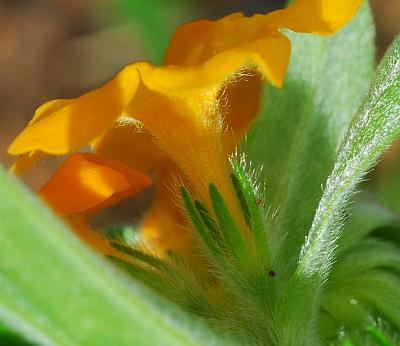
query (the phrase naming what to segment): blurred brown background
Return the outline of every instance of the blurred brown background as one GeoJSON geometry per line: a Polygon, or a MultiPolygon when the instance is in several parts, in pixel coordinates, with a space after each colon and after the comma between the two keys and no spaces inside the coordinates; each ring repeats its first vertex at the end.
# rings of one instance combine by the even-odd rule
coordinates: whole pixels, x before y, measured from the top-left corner
{"type": "MultiPolygon", "coordinates": [[[[9,143],[24,126],[38,106],[48,99],[74,97],[102,83],[108,79],[126,63],[140,59],[148,59],[160,63],[161,53],[174,29],[180,23],[199,17],[207,17],[216,18],[237,10],[250,14],[257,12],[264,12],[281,7],[284,2],[279,0],[168,0],[0,0],[0,160],[8,166],[14,160],[5,153],[9,143]]],[[[380,57],[395,34],[400,31],[400,0],[372,0],[378,32],[377,37],[378,54],[380,57]]],[[[46,167],[39,166],[30,181],[35,187],[44,179],[40,172],[47,171],[50,166],[47,162],[46,167]]]]}

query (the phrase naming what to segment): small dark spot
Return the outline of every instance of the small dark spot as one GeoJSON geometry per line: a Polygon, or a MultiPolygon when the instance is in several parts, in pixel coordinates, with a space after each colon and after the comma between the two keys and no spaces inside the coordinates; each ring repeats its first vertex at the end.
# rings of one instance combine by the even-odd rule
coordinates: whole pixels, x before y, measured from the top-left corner
{"type": "Polygon", "coordinates": [[[268,274],[269,274],[270,277],[275,277],[276,276],[276,272],[272,270],[270,270],[268,274]]]}
{"type": "Polygon", "coordinates": [[[258,199],[256,201],[256,205],[259,206],[263,201],[264,200],[258,199]]]}

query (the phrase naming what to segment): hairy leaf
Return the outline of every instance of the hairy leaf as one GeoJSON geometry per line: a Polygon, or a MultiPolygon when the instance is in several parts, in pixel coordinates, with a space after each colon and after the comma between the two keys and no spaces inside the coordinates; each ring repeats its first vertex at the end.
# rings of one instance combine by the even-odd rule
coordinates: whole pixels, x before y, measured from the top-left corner
{"type": "Polygon", "coordinates": [[[337,245],[337,240],[340,235],[340,226],[343,209],[356,186],[382,153],[396,138],[400,132],[400,36],[394,42],[381,65],[371,91],[362,106],[358,114],[351,125],[341,146],[333,171],[327,181],[324,194],[320,202],[306,242],[302,250],[300,261],[300,272],[305,275],[312,275],[318,273],[322,278],[331,263],[333,252],[337,245]]]}
{"type": "Polygon", "coordinates": [[[358,107],[362,98],[368,90],[374,69],[374,28],[369,6],[364,4],[355,18],[340,32],[332,37],[325,38],[312,35],[288,33],[293,45],[291,61],[283,88],[279,90],[267,85],[264,95],[264,104],[261,112],[249,134],[243,148],[252,162],[263,167],[261,178],[266,182],[267,191],[266,202],[270,207],[272,216],[277,214],[275,222],[276,228],[286,240],[282,262],[290,272],[294,270],[298,253],[309,228],[319,200],[322,195],[321,185],[325,182],[332,168],[340,140],[358,107]]]}
{"type": "MultiPolygon", "coordinates": [[[[328,277],[342,229],[343,213],[345,207],[356,186],[382,153],[400,133],[400,37],[398,37],[389,50],[378,71],[377,76],[370,92],[352,123],[341,145],[338,156],[332,172],[327,181],[324,193],[317,210],[308,236],[302,248],[298,267],[289,287],[282,300],[281,311],[285,311],[291,317],[288,322],[286,315],[282,317],[289,329],[295,329],[288,333],[298,333],[306,327],[302,323],[294,322],[299,320],[298,313],[302,312],[307,328],[311,328],[315,318],[322,285],[328,277]],[[304,295],[306,301],[294,307],[294,302],[300,292],[304,295]]],[[[394,308],[386,300],[381,302],[379,309],[398,309],[398,305],[394,308]]]]}
{"type": "Polygon", "coordinates": [[[217,343],[216,337],[201,325],[195,322],[172,306],[132,280],[128,280],[86,247],[30,193],[0,167],[0,237],[2,248],[0,255],[0,320],[29,339],[42,345],[127,345],[200,345],[217,343]]]}

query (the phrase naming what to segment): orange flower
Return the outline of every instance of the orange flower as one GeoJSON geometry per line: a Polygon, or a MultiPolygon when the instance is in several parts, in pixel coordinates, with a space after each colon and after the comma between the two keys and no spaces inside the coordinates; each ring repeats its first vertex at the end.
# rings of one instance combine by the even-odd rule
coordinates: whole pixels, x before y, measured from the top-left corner
{"type": "MultiPolygon", "coordinates": [[[[216,21],[202,20],[186,24],[177,30],[168,48],[163,66],[156,67],[144,62],[134,63],[125,67],[107,85],[74,99],[50,101],[39,108],[28,125],[9,147],[9,154],[23,155],[15,167],[16,171],[25,166],[39,153],[61,155],[90,144],[99,155],[118,161],[146,173],[157,169],[160,177],[158,192],[154,205],[143,224],[146,234],[165,248],[179,247],[179,237],[185,237],[178,226],[180,218],[175,205],[173,191],[167,188],[174,180],[186,184],[195,197],[208,202],[208,186],[211,181],[217,186],[237,220],[241,218],[228,174],[227,154],[231,153],[258,111],[263,77],[277,87],[282,85],[290,56],[290,41],[278,30],[285,28],[296,31],[327,35],[335,32],[351,19],[359,7],[361,0],[297,0],[287,8],[264,15],[245,16],[239,12],[216,21]]],[[[64,191],[54,199],[49,198],[58,188],[58,176],[62,174],[64,185],[68,179],[76,179],[76,174],[65,174],[71,167],[63,167],[42,190],[41,194],[52,204],[58,203],[69,210],[67,203],[74,204],[74,213],[85,213],[108,204],[111,194],[114,201],[126,195],[118,190],[119,185],[85,184],[85,189],[79,188],[74,192],[64,191]],[[90,200],[90,208],[83,203],[81,209],[71,196],[84,196],[81,201],[90,200]],[[65,204],[58,198],[65,193],[65,204]]],[[[98,176],[94,172],[80,177],[83,182],[89,179],[97,180],[98,176]]],[[[72,165],[70,160],[63,165],[72,165]]]]}

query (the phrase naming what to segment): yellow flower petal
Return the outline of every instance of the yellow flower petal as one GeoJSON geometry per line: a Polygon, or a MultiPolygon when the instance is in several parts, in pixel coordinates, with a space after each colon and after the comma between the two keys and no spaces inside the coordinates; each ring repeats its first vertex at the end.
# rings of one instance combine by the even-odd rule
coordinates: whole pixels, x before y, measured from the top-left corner
{"type": "Polygon", "coordinates": [[[141,237],[142,239],[148,247],[157,249],[158,251],[163,252],[170,250],[181,252],[187,250],[190,242],[190,236],[183,224],[182,214],[176,204],[176,196],[169,187],[169,177],[161,174],[156,196],[151,208],[142,221],[141,230],[141,237]]]}
{"type": "MultiPolygon", "coordinates": [[[[240,226],[243,220],[230,180],[226,153],[231,151],[257,113],[261,95],[261,75],[277,87],[282,85],[289,60],[291,42],[277,30],[281,28],[326,34],[336,31],[353,16],[361,1],[298,0],[286,9],[271,14],[248,17],[236,13],[216,21],[198,21],[182,26],[172,40],[165,59],[166,66],[158,67],[142,62],[128,65],[103,87],[72,100],[54,100],[40,107],[27,127],[10,146],[9,154],[26,154],[20,162],[21,167],[27,166],[36,153],[63,154],[93,142],[95,150],[107,156],[146,170],[156,169],[163,170],[165,165],[176,164],[180,178],[188,183],[193,196],[209,203],[208,184],[214,182],[240,226]],[[114,125],[120,116],[127,116],[140,121],[151,136],[142,137],[127,126],[120,128],[114,125]],[[155,151],[153,137],[160,150],[155,151]],[[224,132],[227,123],[229,130],[224,132]]],[[[42,196],[61,214],[88,213],[116,202],[148,185],[148,178],[123,165],[86,154],[72,155],[41,191],[42,196]]],[[[144,225],[145,229],[158,232],[181,224],[175,214],[177,210],[170,195],[160,185],[160,194],[144,225]]]]}
{"type": "MultiPolygon", "coordinates": [[[[349,21],[359,7],[361,0],[297,0],[285,10],[276,11],[271,14],[246,17],[239,13],[233,14],[216,21],[203,20],[187,24],[178,29],[171,42],[165,60],[166,64],[180,65],[180,68],[161,67],[153,70],[162,85],[168,84],[161,78],[167,78],[171,83],[172,93],[177,92],[184,87],[211,84],[220,84],[245,64],[253,63],[262,74],[276,86],[282,85],[290,54],[290,43],[283,35],[275,30],[280,27],[292,29],[292,30],[325,34],[333,33],[349,21]]],[[[30,124],[16,139],[9,148],[9,154],[17,155],[37,150],[52,154],[63,154],[87,144],[111,127],[126,105],[134,101],[136,90],[139,84],[137,70],[147,75],[152,68],[145,64],[132,64],[123,69],[114,79],[101,88],[72,100],[60,100],[52,101],[39,108],[30,124]]],[[[151,88],[158,83],[154,81],[147,84],[151,88]]]]}
{"type": "MultiPolygon", "coordinates": [[[[181,92],[188,89],[201,89],[222,87],[228,77],[232,75],[247,63],[252,62],[275,84],[281,85],[286,68],[290,49],[289,41],[282,34],[276,33],[271,37],[263,38],[242,46],[234,51],[222,53],[198,67],[154,67],[145,63],[137,63],[129,65],[117,74],[115,78],[104,86],[98,89],[71,100],[56,100],[46,104],[39,108],[33,119],[9,147],[8,152],[13,155],[17,155],[33,151],[39,151],[50,154],[64,154],[88,144],[112,126],[117,118],[122,115],[125,106],[136,102],[136,92],[140,83],[138,71],[146,78],[147,84],[150,88],[177,95],[181,92]],[[266,47],[261,56],[256,50],[259,47],[266,47]]],[[[198,97],[191,102],[199,102],[198,97]]]]}
{"type": "MultiPolygon", "coordinates": [[[[19,152],[23,153],[15,162],[10,169],[11,172],[17,175],[23,175],[32,165],[37,159],[43,156],[43,153],[37,150],[33,151],[28,151],[19,152]]],[[[52,100],[45,103],[37,109],[35,113],[32,118],[28,124],[28,127],[33,125],[36,122],[52,114],[63,107],[69,103],[69,100],[65,99],[60,99],[58,100],[52,100]]],[[[12,145],[8,150],[9,154],[13,154],[13,150],[12,145]]]]}
{"type": "Polygon", "coordinates": [[[78,153],[70,156],[43,187],[38,193],[55,211],[61,215],[69,215],[79,213],[84,213],[86,214],[113,204],[127,197],[140,191],[151,184],[151,180],[147,176],[120,163],[112,160],[102,158],[96,154],[78,153]]]}
{"type": "Polygon", "coordinates": [[[146,247],[154,249],[161,254],[169,250],[173,250],[182,254],[187,252],[191,247],[189,245],[193,239],[191,238],[192,234],[188,231],[186,221],[183,213],[184,208],[181,201],[181,196],[178,187],[184,185],[189,188],[190,183],[184,180],[178,167],[171,162],[159,171],[155,198],[150,209],[145,216],[141,225],[141,238],[146,247]]]}
{"type": "MultiPolygon", "coordinates": [[[[182,75],[171,82],[167,77],[169,71],[157,69],[152,70],[142,69],[141,74],[143,82],[138,89],[134,101],[126,108],[124,113],[140,120],[148,131],[157,139],[157,144],[175,163],[179,167],[183,174],[194,186],[195,191],[202,200],[208,200],[208,186],[210,182],[214,182],[229,201],[228,203],[233,209],[236,202],[227,173],[227,159],[221,142],[222,120],[218,113],[216,97],[220,86],[218,83],[202,88],[198,81],[193,85],[195,81],[191,79],[185,80],[182,75]],[[188,84],[182,89],[175,88],[177,83],[188,84]]],[[[191,72],[197,74],[198,70],[191,72]]]]}
{"type": "Polygon", "coordinates": [[[128,65],[115,78],[101,88],[83,95],[75,99],[67,100],[56,100],[48,102],[38,109],[32,120],[10,146],[8,152],[14,156],[35,150],[50,154],[64,154],[87,144],[102,133],[113,124],[116,118],[120,115],[124,105],[132,99],[138,84],[138,75],[135,67],[128,65]]]}
{"type": "Polygon", "coordinates": [[[18,176],[22,176],[28,169],[30,169],[33,164],[36,160],[42,156],[42,153],[38,151],[33,151],[24,154],[20,156],[10,168],[10,172],[18,176]]]}
{"type": "Polygon", "coordinates": [[[103,156],[126,164],[140,171],[147,173],[159,169],[165,164],[163,163],[170,160],[164,152],[156,145],[155,140],[147,131],[138,129],[135,125],[125,124],[122,125],[118,124],[94,141],[93,146],[94,151],[103,156]]]}
{"type": "Polygon", "coordinates": [[[228,128],[224,134],[223,138],[224,144],[224,149],[227,154],[232,154],[258,112],[262,94],[262,81],[261,76],[251,69],[243,72],[243,76],[236,81],[229,83],[225,89],[221,90],[221,94],[218,98],[224,107],[222,107],[222,112],[224,116],[224,121],[228,128]]]}
{"type": "Polygon", "coordinates": [[[52,100],[48,101],[39,107],[36,111],[34,115],[29,123],[31,125],[39,120],[43,119],[51,114],[56,112],[60,109],[67,105],[71,101],[67,99],[58,99],[56,100],[52,100]]]}
{"type": "Polygon", "coordinates": [[[175,33],[166,53],[165,63],[174,65],[187,66],[198,66],[212,59],[219,63],[219,68],[223,68],[224,62],[231,60],[227,56],[231,55],[242,61],[234,66],[231,73],[238,69],[245,62],[253,62],[268,80],[276,86],[281,86],[289,59],[290,49],[290,43],[286,37],[277,32],[275,27],[269,24],[267,15],[255,15],[251,17],[246,17],[240,13],[236,13],[213,22],[204,20],[189,23],[180,27],[175,33]]]}
{"type": "Polygon", "coordinates": [[[209,31],[214,22],[210,20],[195,20],[197,21],[190,22],[179,27],[173,36],[169,44],[164,60],[164,65],[177,65],[182,66],[189,65],[191,60],[197,60],[189,57],[196,55],[195,51],[200,49],[198,47],[207,41],[209,31]]]}
{"type": "Polygon", "coordinates": [[[287,28],[298,32],[302,32],[326,35],[332,34],[341,29],[346,23],[350,21],[357,11],[363,0],[297,0],[287,7],[286,9],[274,12],[270,16],[270,23],[281,28],[287,28]]]}

